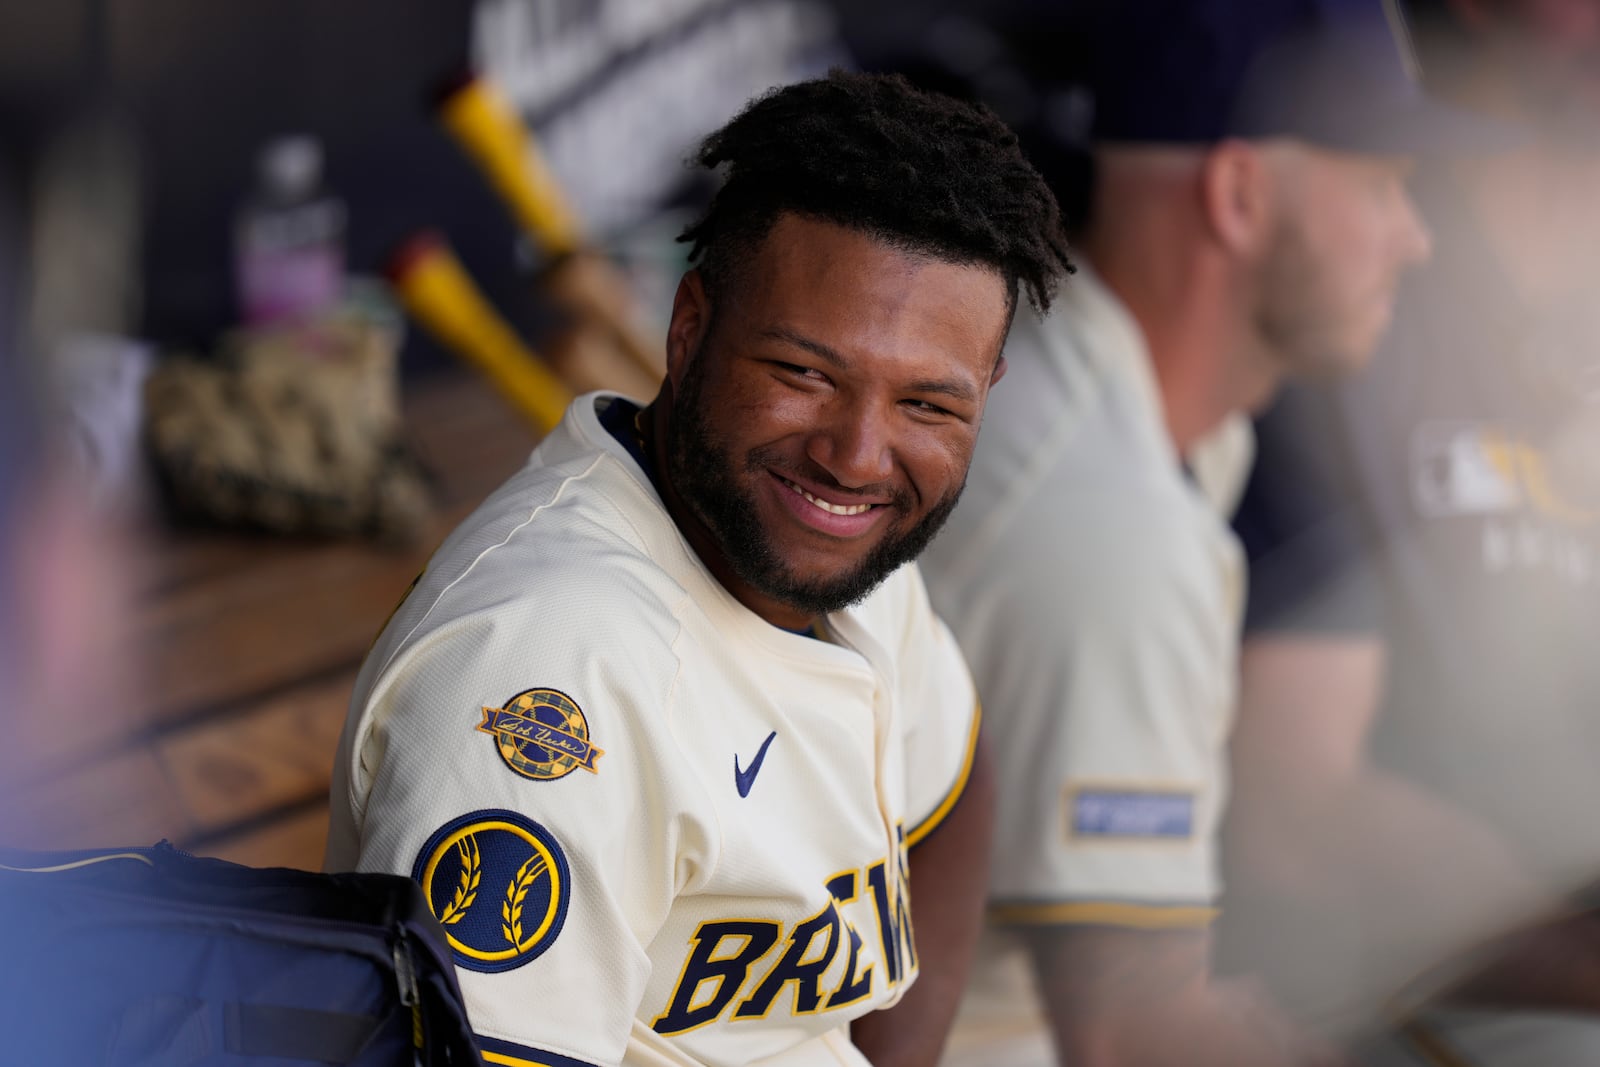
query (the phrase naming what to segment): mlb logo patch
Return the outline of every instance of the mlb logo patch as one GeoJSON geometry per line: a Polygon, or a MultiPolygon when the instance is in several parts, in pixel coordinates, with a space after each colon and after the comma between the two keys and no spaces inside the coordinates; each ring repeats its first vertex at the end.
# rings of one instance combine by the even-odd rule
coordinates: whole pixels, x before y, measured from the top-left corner
{"type": "Polygon", "coordinates": [[[1100,788],[1075,788],[1067,792],[1067,822],[1070,837],[1078,838],[1184,840],[1193,837],[1195,796],[1189,791],[1100,788]]]}
{"type": "Polygon", "coordinates": [[[1431,517],[1493,514],[1515,510],[1522,500],[1515,457],[1517,448],[1503,435],[1487,427],[1460,423],[1427,423],[1417,428],[1412,441],[1412,478],[1414,499],[1420,514],[1431,517]]]}

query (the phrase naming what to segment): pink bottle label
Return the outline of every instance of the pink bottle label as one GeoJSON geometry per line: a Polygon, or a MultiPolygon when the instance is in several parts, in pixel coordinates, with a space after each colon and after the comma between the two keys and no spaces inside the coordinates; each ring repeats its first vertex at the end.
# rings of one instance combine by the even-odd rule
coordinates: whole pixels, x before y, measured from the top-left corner
{"type": "Polygon", "coordinates": [[[253,325],[306,317],[324,310],[336,302],[340,295],[344,264],[340,251],[334,244],[272,251],[261,250],[244,254],[239,267],[241,309],[246,323],[253,325]]]}

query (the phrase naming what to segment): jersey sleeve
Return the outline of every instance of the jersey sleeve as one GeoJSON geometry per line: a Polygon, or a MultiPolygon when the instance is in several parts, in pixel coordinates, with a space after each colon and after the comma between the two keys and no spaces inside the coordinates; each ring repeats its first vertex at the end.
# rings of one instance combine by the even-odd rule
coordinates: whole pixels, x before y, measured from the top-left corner
{"type": "Polygon", "coordinates": [[[905,826],[907,846],[912,848],[939,826],[960,800],[972,768],[982,715],[966,662],[951,632],[932,609],[919,571],[907,567],[908,597],[905,638],[899,661],[902,698],[908,713],[906,734],[908,807],[905,826]]]}
{"type": "Polygon", "coordinates": [[[995,547],[995,561],[965,599],[965,617],[952,621],[964,638],[976,673],[1000,790],[990,902],[997,922],[1030,924],[1078,923],[1156,928],[1206,925],[1218,891],[1214,838],[1225,792],[1224,744],[1234,701],[1237,611],[1219,574],[1226,565],[1139,513],[1090,515],[1087,507],[1074,539],[1063,544],[1045,523],[1022,522],[995,547]]]}
{"type": "Polygon", "coordinates": [[[663,725],[675,675],[671,617],[625,579],[596,583],[540,583],[538,596],[505,596],[506,578],[490,570],[469,589],[451,589],[430,616],[450,618],[412,636],[369,688],[358,779],[370,783],[358,810],[360,867],[415,877],[448,936],[473,1024],[494,1064],[613,1064],[621,1061],[650,970],[646,949],[686,875],[705,862],[714,836],[698,818],[694,781],[675,773],[675,744],[663,725]]]}

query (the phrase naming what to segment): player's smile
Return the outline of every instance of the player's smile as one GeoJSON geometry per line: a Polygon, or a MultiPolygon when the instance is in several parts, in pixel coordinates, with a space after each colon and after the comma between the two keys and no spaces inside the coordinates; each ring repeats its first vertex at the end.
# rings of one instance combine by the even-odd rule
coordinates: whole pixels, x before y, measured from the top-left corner
{"type": "Polygon", "coordinates": [[[691,273],[680,287],[669,334],[670,412],[666,438],[669,507],[699,556],[731,592],[768,621],[797,629],[864,596],[892,571],[919,553],[955,505],[967,473],[988,388],[999,375],[998,355],[1009,316],[1003,281],[985,267],[955,264],[893,247],[831,223],[785,215],[774,225],[738,280],[726,282],[716,309],[700,275],[691,273]]]}
{"type": "Polygon", "coordinates": [[[794,478],[768,470],[778,488],[777,496],[802,523],[827,535],[843,538],[861,537],[877,525],[890,511],[891,500],[884,498],[863,500],[835,490],[831,491],[805,484],[794,478]]]}

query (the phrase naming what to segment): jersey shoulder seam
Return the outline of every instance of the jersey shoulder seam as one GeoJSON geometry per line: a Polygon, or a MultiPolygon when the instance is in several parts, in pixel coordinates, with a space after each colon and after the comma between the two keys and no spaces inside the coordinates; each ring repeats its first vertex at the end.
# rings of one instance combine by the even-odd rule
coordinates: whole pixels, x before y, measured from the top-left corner
{"type": "Polygon", "coordinates": [[[605,453],[600,453],[583,469],[563,477],[550,496],[536,505],[497,542],[484,548],[443,588],[439,590],[427,607],[402,637],[395,641],[378,672],[379,677],[387,671],[400,651],[407,646],[433,613],[456,586],[466,579],[484,559],[497,550],[505,547],[521,532],[534,522],[542,512],[560,503],[571,486],[588,478],[606,457],[605,453]]]}

